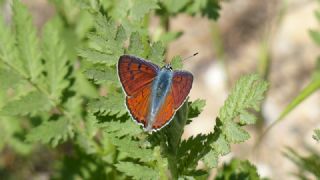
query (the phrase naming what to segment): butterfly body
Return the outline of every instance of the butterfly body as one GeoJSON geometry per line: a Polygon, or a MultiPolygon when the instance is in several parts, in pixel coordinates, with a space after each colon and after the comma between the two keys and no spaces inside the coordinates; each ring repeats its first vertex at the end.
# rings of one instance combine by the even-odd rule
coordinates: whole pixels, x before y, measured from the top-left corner
{"type": "Polygon", "coordinates": [[[161,68],[154,64],[137,57],[128,55],[124,55],[120,57],[118,64],[118,75],[124,91],[126,94],[126,105],[131,115],[136,122],[143,125],[144,129],[147,131],[152,131],[159,130],[170,122],[176,112],[184,102],[192,86],[193,77],[192,74],[186,71],[173,71],[170,65],[167,65],[161,68]]]}

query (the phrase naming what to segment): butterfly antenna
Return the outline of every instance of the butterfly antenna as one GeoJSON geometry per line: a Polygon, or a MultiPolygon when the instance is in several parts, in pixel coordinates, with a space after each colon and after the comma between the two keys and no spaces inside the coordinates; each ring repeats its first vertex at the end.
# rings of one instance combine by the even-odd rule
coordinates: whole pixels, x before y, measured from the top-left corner
{"type": "Polygon", "coordinates": [[[199,54],[197,51],[196,53],[192,54],[192,55],[187,57],[181,60],[184,62],[189,59],[199,54]]]}

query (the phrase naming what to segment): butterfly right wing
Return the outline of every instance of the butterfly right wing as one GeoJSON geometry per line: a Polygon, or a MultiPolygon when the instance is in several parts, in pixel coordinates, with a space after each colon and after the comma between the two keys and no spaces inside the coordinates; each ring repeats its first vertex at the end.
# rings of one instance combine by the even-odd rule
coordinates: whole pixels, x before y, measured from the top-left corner
{"type": "Polygon", "coordinates": [[[147,85],[152,84],[152,82],[157,75],[159,68],[158,66],[154,64],[133,56],[125,55],[124,55],[120,57],[118,64],[118,73],[120,81],[124,90],[128,96],[131,96],[138,92],[147,85]]]}
{"type": "Polygon", "coordinates": [[[192,87],[193,80],[193,76],[190,72],[184,71],[174,71],[172,81],[172,85],[170,90],[162,106],[161,106],[155,119],[156,119],[152,127],[152,129],[156,130],[160,129],[166,125],[171,121],[174,116],[175,113],[181,106],[186,99],[192,87]]]}

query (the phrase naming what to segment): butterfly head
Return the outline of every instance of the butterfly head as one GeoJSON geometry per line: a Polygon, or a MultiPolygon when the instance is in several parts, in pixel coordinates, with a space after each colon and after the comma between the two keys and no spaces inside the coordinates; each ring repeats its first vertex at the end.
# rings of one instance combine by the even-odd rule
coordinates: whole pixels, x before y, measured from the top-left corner
{"type": "Polygon", "coordinates": [[[166,64],[166,65],[161,68],[163,69],[167,69],[165,70],[173,71],[173,69],[170,63],[166,64]]]}

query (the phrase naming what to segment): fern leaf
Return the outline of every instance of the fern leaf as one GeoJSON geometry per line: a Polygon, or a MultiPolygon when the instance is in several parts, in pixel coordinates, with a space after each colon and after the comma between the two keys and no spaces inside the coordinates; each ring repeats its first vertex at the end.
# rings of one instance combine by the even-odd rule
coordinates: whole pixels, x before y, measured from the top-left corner
{"type": "Polygon", "coordinates": [[[202,158],[204,149],[209,148],[207,141],[208,137],[207,135],[199,134],[198,135],[194,137],[190,137],[186,140],[182,141],[178,150],[177,157],[179,163],[178,166],[180,174],[184,174],[185,170],[188,168],[189,170],[193,170],[195,169],[197,165],[199,160],[202,158]]]}
{"type": "Polygon", "coordinates": [[[163,0],[162,2],[165,7],[171,14],[175,14],[179,12],[181,10],[188,4],[190,4],[190,1],[188,0],[178,0],[180,1],[172,0],[163,0]]]}
{"type": "Polygon", "coordinates": [[[188,118],[194,118],[199,116],[206,104],[206,101],[204,100],[198,99],[193,102],[189,104],[188,118]]]}
{"type": "Polygon", "coordinates": [[[218,160],[219,154],[213,150],[213,151],[208,152],[203,158],[203,161],[207,167],[212,168],[217,167],[218,163],[218,160]]]}
{"type": "Polygon", "coordinates": [[[257,119],[256,116],[255,116],[252,114],[246,111],[242,112],[241,111],[240,118],[240,124],[242,125],[246,125],[255,124],[257,119]]]}
{"type": "Polygon", "coordinates": [[[36,30],[32,23],[32,18],[26,7],[18,0],[13,0],[13,18],[15,26],[16,35],[18,48],[20,55],[19,57],[25,66],[26,71],[28,76],[32,82],[36,82],[39,78],[43,69],[41,61],[41,54],[39,50],[38,40],[37,37],[36,30]]]}
{"type": "Polygon", "coordinates": [[[266,91],[267,87],[267,83],[261,80],[258,75],[247,75],[245,76],[240,78],[235,87],[230,94],[225,102],[224,106],[220,109],[219,116],[219,117],[222,122],[226,121],[230,121],[239,116],[241,112],[243,112],[247,109],[252,109],[259,110],[259,105],[261,102],[263,98],[263,93],[266,91]]]}
{"type": "Polygon", "coordinates": [[[240,117],[240,124],[246,125],[251,124],[254,120],[253,115],[248,113],[250,109],[259,110],[259,106],[267,87],[267,83],[260,79],[258,75],[248,75],[240,78],[225,102],[224,106],[220,109],[219,118],[217,118],[216,125],[214,129],[213,142],[209,139],[208,140],[211,144],[212,149],[207,152],[203,159],[206,165],[211,168],[217,165],[218,156],[227,154],[230,150],[230,143],[238,143],[242,142],[246,140],[250,137],[249,133],[242,129],[241,126],[234,122],[237,117],[240,117]]]}
{"type": "Polygon", "coordinates": [[[148,149],[144,147],[146,142],[138,141],[133,140],[130,136],[126,136],[122,138],[117,138],[112,135],[108,134],[106,134],[106,137],[108,137],[113,145],[115,145],[119,151],[125,154],[125,156],[136,159],[138,159],[143,162],[149,162],[154,160],[156,158],[153,156],[153,152],[154,153],[152,149],[148,149]]]}
{"type": "Polygon", "coordinates": [[[98,63],[105,64],[109,66],[111,65],[115,65],[118,59],[116,59],[113,55],[102,52],[92,49],[85,49],[87,50],[80,49],[79,51],[78,49],[78,54],[84,58],[88,61],[92,62],[93,63],[98,63]]]}
{"type": "Polygon", "coordinates": [[[139,179],[148,180],[159,179],[159,174],[155,170],[150,168],[150,167],[140,165],[135,163],[129,162],[119,162],[119,163],[115,165],[118,170],[119,171],[124,173],[128,176],[133,178],[134,179],[141,180],[139,179]]]}
{"type": "Polygon", "coordinates": [[[116,70],[114,69],[116,68],[105,67],[101,67],[95,66],[94,68],[90,68],[85,71],[85,74],[88,78],[89,79],[93,80],[95,84],[102,84],[110,82],[114,83],[118,83],[118,79],[116,70]]]}
{"type": "Polygon", "coordinates": [[[164,65],[164,57],[165,49],[162,43],[160,41],[155,43],[152,46],[150,53],[148,57],[149,60],[159,65],[160,66],[164,65]]]}
{"type": "Polygon", "coordinates": [[[127,136],[135,136],[143,132],[141,128],[136,123],[132,121],[127,119],[126,121],[122,122],[120,120],[116,121],[112,121],[104,122],[101,123],[100,126],[106,133],[110,133],[113,135],[111,136],[122,138],[120,137],[127,136]]]}
{"type": "Polygon", "coordinates": [[[88,36],[91,43],[92,47],[91,49],[83,49],[79,50],[79,55],[85,58],[85,59],[94,63],[100,63],[105,64],[108,66],[115,65],[120,57],[124,52],[123,44],[126,39],[126,32],[122,26],[117,26],[113,21],[109,20],[105,17],[103,15],[99,14],[96,19],[96,33],[88,36]]]}
{"type": "Polygon", "coordinates": [[[313,138],[319,142],[320,142],[320,129],[315,129],[314,132],[313,138]]]}
{"type": "Polygon", "coordinates": [[[225,135],[227,140],[230,142],[235,143],[239,143],[244,141],[250,138],[250,137],[249,133],[242,129],[241,128],[240,126],[235,123],[231,121],[227,121],[229,122],[224,123],[223,128],[222,130],[225,135]]]}
{"type": "Polygon", "coordinates": [[[182,60],[180,56],[176,56],[172,58],[174,59],[171,60],[171,64],[174,69],[181,69],[183,67],[182,60]]]}
{"type": "Polygon", "coordinates": [[[9,26],[5,24],[2,18],[2,16],[0,16],[0,61],[3,61],[10,65],[14,67],[21,73],[25,74],[22,63],[18,57],[18,52],[16,46],[16,41],[14,36],[11,32],[11,28],[7,27],[9,26]]]}
{"type": "Polygon", "coordinates": [[[219,134],[219,135],[213,144],[212,143],[212,148],[217,154],[221,155],[225,155],[230,152],[230,145],[229,143],[223,134],[219,134]]]}
{"type": "Polygon", "coordinates": [[[57,21],[49,21],[45,26],[44,31],[42,36],[43,38],[43,54],[45,61],[45,68],[47,76],[46,78],[46,82],[48,86],[50,95],[53,99],[58,100],[60,99],[63,90],[68,86],[69,82],[65,78],[68,72],[68,64],[67,66],[68,60],[67,56],[65,53],[65,47],[61,40],[59,32],[57,28],[57,21]]]}
{"type": "Polygon", "coordinates": [[[141,57],[146,58],[148,54],[150,49],[149,45],[146,41],[146,40],[141,37],[139,33],[135,32],[131,34],[130,39],[130,43],[128,49],[128,54],[130,54],[141,57]]]}
{"type": "Polygon", "coordinates": [[[13,115],[24,115],[32,113],[40,112],[48,110],[50,108],[51,104],[50,100],[43,94],[39,92],[35,91],[33,91],[21,97],[19,98],[21,99],[11,101],[6,104],[2,109],[0,113],[0,114],[12,116],[13,115]]]}
{"type": "Polygon", "coordinates": [[[4,68],[0,68],[0,72],[1,86],[0,92],[3,91],[5,91],[4,92],[10,88],[13,88],[20,83],[20,82],[24,80],[19,75],[14,72],[4,68]]]}
{"type": "Polygon", "coordinates": [[[320,31],[318,31],[310,30],[309,33],[313,40],[317,45],[320,45],[320,31]]]}
{"type": "Polygon", "coordinates": [[[110,94],[106,97],[102,97],[98,99],[94,100],[93,100],[88,104],[88,108],[91,113],[97,113],[100,115],[108,115],[112,116],[113,115],[117,115],[117,117],[119,117],[127,113],[127,111],[124,104],[124,96],[120,93],[114,92],[116,93],[110,94]]]}
{"type": "Polygon", "coordinates": [[[72,126],[70,125],[68,120],[64,118],[59,118],[58,120],[54,121],[47,121],[36,127],[31,130],[27,136],[27,140],[31,142],[34,142],[39,141],[42,143],[46,144],[50,144],[54,147],[60,143],[66,141],[69,137],[73,137],[74,135],[72,128],[72,126]]]}
{"type": "Polygon", "coordinates": [[[130,18],[131,16],[133,20],[139,20],[144,17],[144,15],[150,12],[151,10],[159,8],[157,0],[136,0],[133,4],[132,8],[130,10],[130,18]]]}
{"type": "Polygon", "coordinates": [[[217,180],[228,179],[244,179],[259,180],[260,178],[258,173],[256,167],[246,160],[244,161],[236,159],[232,159],[230,163],[222,165],[224,166],[218,170],[218,173],[215,179],[217,180]]]}

